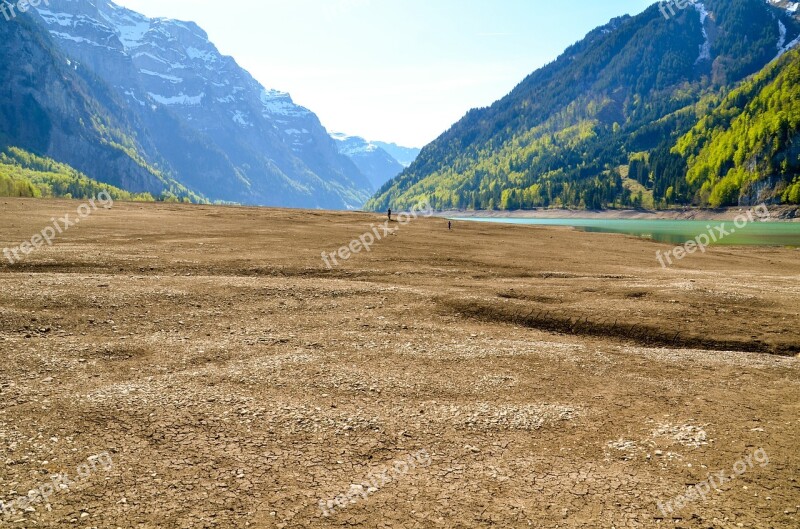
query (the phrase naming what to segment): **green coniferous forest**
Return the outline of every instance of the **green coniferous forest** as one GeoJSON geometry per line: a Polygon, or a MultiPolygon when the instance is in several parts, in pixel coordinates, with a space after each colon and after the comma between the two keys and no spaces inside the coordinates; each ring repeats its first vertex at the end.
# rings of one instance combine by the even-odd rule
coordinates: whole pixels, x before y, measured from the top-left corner
{"type": "Polygon", "coordinates": [[[47,158],[37,156],[17,148],[11,147],[0,153],[0,196],[9,197],[37,197],[45,198],[58,197],[80,199],[92,198],[105,191],[115,200],[142,201],[154,201],[151,194],[133,194],[110,185],[98,182],[89,178],[70,167],[47,158]]]}

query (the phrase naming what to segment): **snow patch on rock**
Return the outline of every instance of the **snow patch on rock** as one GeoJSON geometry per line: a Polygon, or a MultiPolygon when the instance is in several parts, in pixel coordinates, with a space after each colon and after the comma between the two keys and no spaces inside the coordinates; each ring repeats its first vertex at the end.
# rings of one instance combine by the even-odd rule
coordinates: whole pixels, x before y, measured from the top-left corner
{"type": "Polygon", "coordinates": [[[700,52],[696,64],[706,60],[711,60],[711,44],[709,35],[705,25],[707,19],[709,15],[708,10],[702,2],[696,2],[694,5],[695,9],[699,12],[702,29],[702,33],[704,38],[704,42],[700,47],[700,52]]]}
{"type": "Polygon", "coordinates": [[[163,96],[149,92],[148,94],[152,99],[161,104],[167,106],[175,105],[196,106],[201,105],[206,93],[202,93],[196,96],[189,96],[182,94],[175,96],[163,96]]]}

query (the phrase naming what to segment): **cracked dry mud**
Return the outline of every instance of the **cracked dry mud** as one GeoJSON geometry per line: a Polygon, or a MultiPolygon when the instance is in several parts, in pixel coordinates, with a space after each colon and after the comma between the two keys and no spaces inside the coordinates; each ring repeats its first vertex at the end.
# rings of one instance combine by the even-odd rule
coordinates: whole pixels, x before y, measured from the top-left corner
{"type": "MultiPolygon", "coordinates": [[[[441,219],[420,219],[334,270],[325,269],[319,253],[332,252],[383,220],[373,215],[194,206],[121,204],[95,215],[19,265],[0,265],[0,501],[8,502],[105,451],[114,464],[26,509],[0,519],[0,527],[31,528],[470,528],[474,527],[609,528],[800,528],[800,387],[799,332],[800,252],[781,248],[716,248],[663,271],[654,259],[656,243],[622,236],[580,233],[569,229],[460,224],[450,233],[441,219]],[[376,469],[422,450],[430,455],[430,466],[415,468],[325,518],[318,504],[346,492],[376,469]],[[717,472],[727,471],[760,448],[770,457],[768,465],[755,465],[707,498],[666,516],[656,507],[717,472]],[[751,352],[725,351],[722,344],[755,344],[751,352]],[[608,337],[599,331],[617,321],[608,337]],[[662,337],[680,335],[673,346],[662,337]],[[688,349],[680,343],[708,344],[688,349]]],[[[18,244],[76,205],[68,201],[0,200],[0,246],[18,244]]]]}

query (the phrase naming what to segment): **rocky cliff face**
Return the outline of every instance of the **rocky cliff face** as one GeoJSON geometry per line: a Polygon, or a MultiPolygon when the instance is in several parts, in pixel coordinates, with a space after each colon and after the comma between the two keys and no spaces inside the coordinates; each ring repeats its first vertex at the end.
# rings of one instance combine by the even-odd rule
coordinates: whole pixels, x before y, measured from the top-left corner
{"type": "Polygon", "coordinates": [[[11,21],[0,23],[0,92],[0,146],[14,146],[62,161],[99,180],[138,192],[149,192],[157,196],[169,191],[181,197],[191,196],[190,192],[143,160],[141,154],[144,150],[143,145],[134,139],[132,117],[126,110],[124,102],[116,98],[85,68],[71,61],[57,50],[47,34],[27,16],[20,15],[11,21]]]}
{"type": "Polygon", "coordinates": [[[372,192],[372,186],[348,158],[339,154],[335,144],[312,112],[293,103],[288,94],[266,89],[231,58],[221,55],[202,29],[193,23],[164,19],[151,19],[105,0],[51,0],[49,6],[41,5],[37,17],[66,56],[88,68],[110,87],[114,96],[122,99],[135,115],[136,132],[153,140],[147,146],[148,158],[160,160],[177,179],[212,199],[264,205],[335,208],[359,208],[372,192]]]}

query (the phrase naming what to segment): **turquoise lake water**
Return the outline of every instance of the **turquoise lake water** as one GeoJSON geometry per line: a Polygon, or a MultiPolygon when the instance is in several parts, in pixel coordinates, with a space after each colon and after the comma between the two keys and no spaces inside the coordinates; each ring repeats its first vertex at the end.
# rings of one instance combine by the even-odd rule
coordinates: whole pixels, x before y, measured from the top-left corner
{"type": "Polygon", "coordinates": [[[735,226],[733,221],[658,220],[568,219],[494,218],[453,218],[458,221],[483,222],[522,225],[573,227],[587,232],[615,233],[631,235],[671,244],[680,245],[701,235],[712,233],[718,240],[711,244],[723,245],[778,246],[800,247],[800,222],[749,222],[743,227],[739,228],[735,226]],[[727,234],[722,234],[716,227],[722,228],[727,234]]]}

